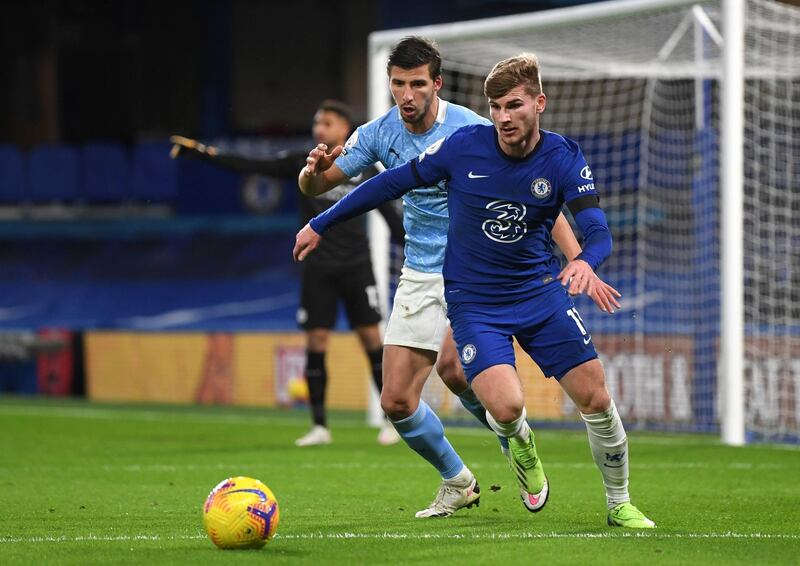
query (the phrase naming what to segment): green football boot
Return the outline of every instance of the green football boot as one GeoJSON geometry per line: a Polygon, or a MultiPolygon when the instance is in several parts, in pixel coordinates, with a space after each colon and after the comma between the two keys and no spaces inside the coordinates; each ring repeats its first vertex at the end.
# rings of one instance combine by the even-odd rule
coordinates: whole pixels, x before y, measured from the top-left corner
{"type": "Polygon", "coordinates": [[[607,521],[609,526],[613,526],[637,529],[648,529],[656,527],[655,523],[647,517],[633,505],[629,501],[616,506],[609,510],[607,521]]]}
{"type": "Polygon", "coordinates": [[[544,507],[548,499],[549,493],[548,482],[536,450],[533,432],[531,431],[526,442],[516,438],[509,438],[509,463],[516,476],[520,489],[520,496],[527,510],[533,512],[538,512],[544,507]]]}

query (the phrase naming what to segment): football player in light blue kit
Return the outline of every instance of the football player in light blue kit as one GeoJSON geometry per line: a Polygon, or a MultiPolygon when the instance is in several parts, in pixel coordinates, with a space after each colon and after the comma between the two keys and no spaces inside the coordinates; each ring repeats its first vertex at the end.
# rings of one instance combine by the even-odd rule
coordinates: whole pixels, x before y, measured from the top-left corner
{"type": "Polygon", "coordinates": [[[487,418],[496,434],[508,438],[512,467],[519,482],[523,503],[530,512],[542,510],[550,491],[525,413],[523,393],[515,367],[513,337],[548,376],[554,376],[579,409],[588,430],[590,448],[607,490],[608,525],[649,529],[656,525],[631,504],[628,492],[628,446],[623,425],[605,384],[604,372],[588,332],[570,296],[594,290],[594,270],[610,255],[612,239],[586,160],[576,142],[539,128],[539,118],[546,104],[535,56],[526,53],[498,63],[487,77],[484,88],[494,126],[470,125],[432,144],[416,159],[367,181],[335,206],[314,219],[298,234],[294,257],[301,259],[319,243],[320,235],[332,224],[375,207],[381,201],[396,198],[413,188],[446,180],[451,219],[443,274],[449,316],[464,370],[475,393],[487,410],[487,418]],[[551,230],[565,203],[584,234],[584,250],[563,269],[552,253],[551,230]]]}
{"type": "MultiPolygon", "coordinates": [[[[386,332],[384,355],[384,386],[380,403],[403,439],[439,471],[443,480],[436,498],[429,507],[417,513],[418,517],[445,516],[479,501],[480,491],[474,476],[463,463],[445,437],[441,423],[431,408],[420,398],[423,386],[439,354],[438,373],[467,409],[488,426],[485,410],[467,384],[447,325],[441,273],[449,221],[446,192],[440,183],[422,184],[404,196],[404,222],[406,233],[405,263],[386,332]]],[[[384,115],[358,128],[343,148],[334,148],[329,154],[327,146],[321,145],[310,152],[307,166],[299,175],[299,186],[305,194],[316,195],[331,189],[378,161],[390,169],[416,157],[433,142],[451,134],[464,125],[490,123],[469,109],[441,100],[437,94],[442,85],[440,56],[435,46],[423,38],[409,37],[401,41],[391,52],[387,67],[392,94],[397,105],[384,115]]],[[[580,250],[569,225],[562,217],[559,232],[553,235],[568,257],[574,257],[580,250]]],[[[610,310],[616,302],[608,291],[606,306],[610,310]]],[[[501,443],[507,453],[507,441],[501,436],[501,443]]]]}

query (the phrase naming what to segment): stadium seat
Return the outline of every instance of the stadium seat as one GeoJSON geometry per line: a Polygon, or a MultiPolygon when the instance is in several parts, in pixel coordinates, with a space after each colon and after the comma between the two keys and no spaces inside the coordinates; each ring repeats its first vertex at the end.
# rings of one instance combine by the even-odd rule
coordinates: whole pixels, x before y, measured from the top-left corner
{"type": "Polygon", "coordinates": [[[53,202],[61,202],[70,203],[78,200],[80,193],[80,163],[77,150],[67,146],[54,145],[50,146],[40,146],[31,151],[28,162],[28,169],[30,184],[30,200],[37,204],[53,202]]]}
{"type": "Polygon", "coordinates": [[[131,198],[130,183],[130,168],[126,151],[122,144],[108,143],[86,144],[81,153],[84,184],[83,195],[88,203],[118,203],[131,198]]]}
{"type": "Polygon", "coordinates": [[[24,159],[22,154],[16,146],[6,145],[0,145],[0,203],[5,204],[15,204],[25,200],[25,186],[24,159]]]}
{"type": "Polygon", "coordinates": [[[169,153],[171,145],[167,143],[140,143],[133,151],[133,196],[137,201],[156,204],[171,204],[176,200],[178,192],[177,183],[177,169],[176,162],[170,158],[169,153]]]}

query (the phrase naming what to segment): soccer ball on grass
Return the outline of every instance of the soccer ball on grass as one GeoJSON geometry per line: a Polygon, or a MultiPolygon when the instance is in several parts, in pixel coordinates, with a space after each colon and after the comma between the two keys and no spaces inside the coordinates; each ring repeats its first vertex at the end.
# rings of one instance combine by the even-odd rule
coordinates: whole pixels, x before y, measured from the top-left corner
{"type": "Polygon", "coordinates": [[[203,521],[206,532],[215,545],[224,549],[259,548],[268,542],[276,532],[279,521],[279,507],[272,491],[264,484],[256,479],[245,477],[233,477],[220,482],[208,495],[203,508],[203,521]]]}

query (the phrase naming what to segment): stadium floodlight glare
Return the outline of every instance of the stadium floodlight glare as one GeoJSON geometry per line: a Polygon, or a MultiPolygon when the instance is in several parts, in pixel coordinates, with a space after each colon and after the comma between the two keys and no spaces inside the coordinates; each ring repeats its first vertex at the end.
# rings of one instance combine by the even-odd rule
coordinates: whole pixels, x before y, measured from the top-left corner
{"type": "MultiPolygon", "coordinates": [[[[489,116],[482,90],[484,77],[497,61],[524,51],[535,52],[541,61],[544,89],[549,99],[542,126],[579,141],[593,170],[615,240],[615,252],[600,274],[624,293],[624,310],[612,317],[599,314],[587,303],[579,303],[582,315],[595,333],[613,396],[631,426],[639,425],[669,430],[720,431],[724,443],[738,445],[749,439],[796,440],[800,437],[800,251],[800,86],[800,8],[767,0],[621,0],[518,15],[371,33],[369,41],[369,114],[374,118],[391,107],[385,67],[390,47],[406,35],[421,35],[437,41],[443,54],[444,86],[441,97],[489,116]]],[[[386,288],[386,235],[379,222],[372,222],[374,263],[386,288]]],[[[565,403],[561,414],[573,410],[565,403]]]]}

